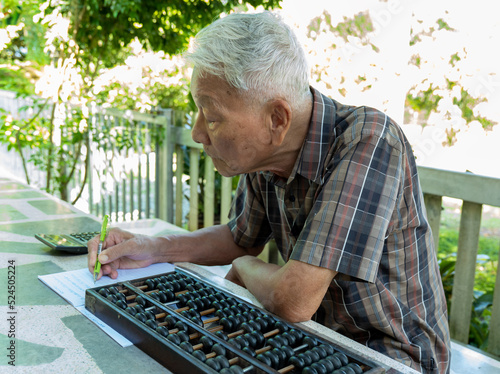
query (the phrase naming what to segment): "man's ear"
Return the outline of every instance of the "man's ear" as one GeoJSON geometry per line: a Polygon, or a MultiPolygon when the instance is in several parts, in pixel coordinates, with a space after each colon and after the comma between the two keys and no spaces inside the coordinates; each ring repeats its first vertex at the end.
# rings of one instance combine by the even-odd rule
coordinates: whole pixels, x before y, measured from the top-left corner
{"type": "Polygon", "coordinates": [[[292,112],[291,107],[287,101],[281,99],[277,99],[270,103],[271,123],[271,128],[272,144],[277,146],[281,145],[285,137],[291,126],[292,116],[292,112]]]}

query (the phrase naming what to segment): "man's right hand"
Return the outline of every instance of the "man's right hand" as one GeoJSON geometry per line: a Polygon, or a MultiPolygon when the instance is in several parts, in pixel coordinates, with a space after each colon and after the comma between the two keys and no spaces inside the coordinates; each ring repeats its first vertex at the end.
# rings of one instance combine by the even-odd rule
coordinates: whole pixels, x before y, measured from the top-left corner
{"type": "MultiPolygon", "coordinates": [[[[137,235],[117,228],[113,228],[109,232],[104,243],[103,248],[104,248],[99,257],[101,264],[101,270],[98,279],[103,275],[109,276],[113,279],[116,279],[118,275],[118,269],[129,269],[146,267],[153,263],[158,262],[158,238],[141,235],[137,235]]],[[[99,235],[88,242],[88,267],[90,272],[93,273],[97,255],[97,249],[99,241],[99,235]]]]}

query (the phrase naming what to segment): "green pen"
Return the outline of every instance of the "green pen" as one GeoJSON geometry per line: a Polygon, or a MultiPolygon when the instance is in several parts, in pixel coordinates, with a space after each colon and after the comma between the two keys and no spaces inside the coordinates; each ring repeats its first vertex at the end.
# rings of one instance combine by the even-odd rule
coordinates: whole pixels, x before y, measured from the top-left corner
{"type": "Polygon", "coordinates": [[[98,246],[96,261],[94,271],[94,283],[95,283],[99,274],[101,268],[101,264],[99,261],[98,257],[101,253],[106,236],[107,232],[108,219],[108,215],[105,215],[103,221],[101,229],[100,238],[100,240],[98,246]]]}

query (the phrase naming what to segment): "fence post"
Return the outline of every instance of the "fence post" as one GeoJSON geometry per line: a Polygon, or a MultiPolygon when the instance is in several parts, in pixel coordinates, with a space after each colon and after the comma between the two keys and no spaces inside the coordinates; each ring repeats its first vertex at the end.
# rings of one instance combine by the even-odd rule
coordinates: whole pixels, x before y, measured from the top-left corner
{"type": "Polygon", "coordinates": [[[230,209],[232,197],[232,177],[222,177],[221,188],[221,201],[220,218],[221,224],[225,224],[229,221],[228,216],[230,209]]]}
{"type": "Polygon", "coordinates": [[[164,135],[160,142],[158,151],[159,155],[157,159],[156,170],[158,191],[157,200],[157,210],[158,218],[162,219],[173,224],[173,202],[173,153],[174,143],[172,137],[172,110],[165,110],[164,135]]]}
{"type": "Polygon", "coordinates": [[[214,225],[215,207],[215,172],[213,163],[211,158],[207,156],[205,159],[204,172],[205,185],[204,188],[204,227],[209,227],[214,225]]]}
{"type": "Polygon", "coordinates": [[[435,195],[431,194],[424,194],[424,201],[427,213],[428,222],[432,232],[435,246],[436,252],[437,253],[439,246],[439,236],[440,224],[442,205],[442,196],[435,195]]]}
{"type": "Polygon", "coordinates": [[[479,239],[482,208],[482,204],[480,204],[464,201],[462,207],[462,211],[460,223],[456,265],[453,289],[452,293],[450,317],[450,333],[452,338],[464,343],[468,344],[469,335],[474,282],[479,239]]]}
{"type": "Polygon", "coordinates": [[[190,231],[194,231],[198,229],[198,221],[199,217],[198,202],[199,201],[198,197],[199,191],[198,192],[199,169],[199,160],[200,150],[196,148],[191,148],[190,151],[190,204],[189,223],[188,227],[190,231]]]}
{"type": "Polygon", "coordinates": [[[490,332],[488,340],[488,345],[487,349],[488,353],[498,356],[500,356],[500,277],[497,270],[493,301],[492,312],[490,323],[490,332]]]}

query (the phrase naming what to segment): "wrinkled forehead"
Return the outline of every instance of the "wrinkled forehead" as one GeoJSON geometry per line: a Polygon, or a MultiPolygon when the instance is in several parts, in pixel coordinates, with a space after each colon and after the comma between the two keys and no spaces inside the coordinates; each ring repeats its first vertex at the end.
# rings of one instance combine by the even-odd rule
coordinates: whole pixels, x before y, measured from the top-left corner
{"type": "Polygon", "coordinates": [[[191,93],[196,104],[201,106],[208,107],[206,106],[220,107],[224,106],[224,103],[245,100],[244,95],[241,95],[237,89],[229,85],[224,79],[208,73],[203,73],[194,68],[191,80],[191,93]]]}

